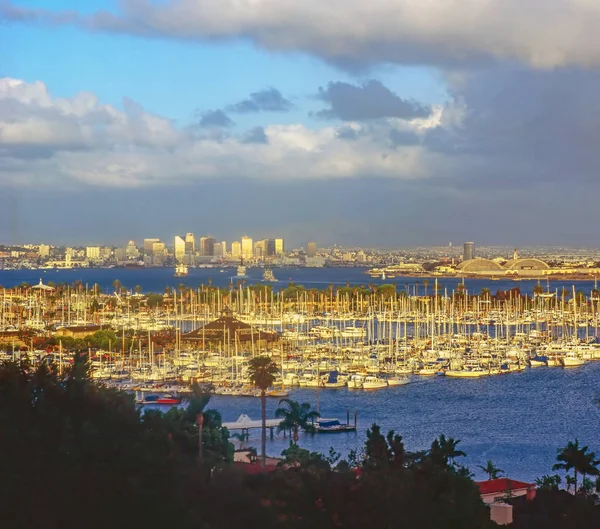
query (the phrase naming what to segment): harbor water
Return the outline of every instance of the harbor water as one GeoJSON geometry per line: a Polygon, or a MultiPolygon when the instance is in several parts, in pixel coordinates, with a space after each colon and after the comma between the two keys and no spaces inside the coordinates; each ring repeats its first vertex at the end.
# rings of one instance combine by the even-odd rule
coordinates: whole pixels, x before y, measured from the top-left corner
{"type": "MultiPolygon", "coordinates": [[[[477,467],[490,459],[511,478],[528,481],[552,472],[557,450],[576,438],[590,449],[600,453],[600,407],[594,402],[600,395],[600,362],[590,362],[583,366],[573,369],[541,367],[507,375],[474,379],[454,379],[446,377],[413,377],[410,384],[378,391],[334,390],[319,390],[294,389],[290,398],[316,406],[318,398],[321,415],[328,418],[333,416],[345,422],[349,410],[351,423],[355,410],[358,417],[357,433],[302,435],[299,442],[303,448],[327,454],[330,446],[344,455],[350,450],[363,448],[367,429],[375,421],[386,431],[392,429],[403,436],[407,450],[425,450],[434,438],[442,434],[462,440],[459,447],[468,454],[464,461],[479,479],[485,476],[477,467]]],[[[260,417],[260,399],[251,397],[246,398],[215,396],[208,406],[220,410],[224,421],[234,421],[244,412],[257,421],[260,417]]],[[[268,453],[277,456],[290,440],[276,435],[268,444],[268,453]]],[[[260,447],[260,430],[251,430],[248,446],[260,447]]],[[[268,399],[268,417],[272,418],[278,404],[277,399],[268,399]]]]}

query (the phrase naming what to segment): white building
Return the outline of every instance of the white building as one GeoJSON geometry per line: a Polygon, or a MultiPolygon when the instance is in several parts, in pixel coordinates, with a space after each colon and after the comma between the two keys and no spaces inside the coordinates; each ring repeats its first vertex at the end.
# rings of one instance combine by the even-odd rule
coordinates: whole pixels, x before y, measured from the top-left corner
{"type": "Polygon", "coordinates": [[[183,261],[186,251],[186,243],[183,238],[179,236],[174,236],[174,258],[178,261],[183,261]]]}
{"type": "Polygon", "coordinates": [[[250,259],[254,256],[253,239],[247,236],[243,236],[241,240],[241,254],[244,259],[250,259]]]}
{"type": "Polygon", "coordinates": [[[89,260],[96,260],[100,259],[100,247],[98,246],[90,246],[86,247],[86,259],[89,260]]]}

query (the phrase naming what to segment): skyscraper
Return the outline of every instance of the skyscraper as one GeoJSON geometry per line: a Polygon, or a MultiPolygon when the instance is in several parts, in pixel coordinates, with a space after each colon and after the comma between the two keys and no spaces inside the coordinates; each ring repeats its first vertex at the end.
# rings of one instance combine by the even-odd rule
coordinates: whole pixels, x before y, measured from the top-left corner
{"type": "Polygon", "coordinates": [[[231,256],[234,258],[239,258],[242,256],[241,243],[238,241],[233,241],[231,244],[231,256]]]}
{"type": "Polygon", "coordinates": [[[185,254],[189,255],[193,255],[195,252],[195,237],[193,233],[190,232],[186,234],[185,239],[185,254]]]}
{"type": "Polygon", "coordinates": [[[144,239],[144,254],[147,255],[153,255],[153,247],[154,243],[156,243],[160,242],[160,239],[156,238],[146,238],[148,239],[144,239]]]}
{"type": "Polygon", "coordinates": [[[465,261],[473,259],[475,255],[475,243],[473,242],[466,242],[464,243],[463,252],[463,260],[465,261]]]}
{"type": "Polygon", "coordinates": [[[214,251],[215,239],[211,237],[202,237],[200,240],[200,251],[202,256],[214,256],[214,251]]]}
{"type": "Polygon", "coordinates": [[[307,257],[314,257],[316,256],[317,248],[316,242],[311,242],[307,243],[306,253],[307,257]]]}
{"type": "Polygon", "coordinates": [[[185,255],[186,245],[185,240],[179,236],[174,236],[174,256],[177,261],[182,261],[185,255]]]}
{"type": "Polygon", "coordinates": [[[275,240],[275,255],[280,256],[284,255],[284,239],[280,238],[276,239],[275,240]]]}
{"type": "Polygon", "coordinates": [[[251,259],[253,256],[253,239],[247,236],[243,236],[241,240],[241,251],[243,259],[251,259]]]}

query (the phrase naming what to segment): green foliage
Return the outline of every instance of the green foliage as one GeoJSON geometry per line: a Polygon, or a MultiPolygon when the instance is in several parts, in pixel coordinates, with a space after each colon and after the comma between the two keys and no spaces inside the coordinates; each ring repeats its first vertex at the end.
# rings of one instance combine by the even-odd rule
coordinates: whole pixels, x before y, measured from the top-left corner
{"type": "Polygon", "coordinates": [[[148,295],[146,299],[147,306],[151,308],[156,308],[162,306],[164,301],[164,296],[160,294],[154,293],[148,295]]]}
{"type": "Polygon", "coordinates": [[[278,427],[278,431],[290,431],[292,435],[292,442],[297,445],[300,429],[308,429],[314,420],[321,415],[312,409],[309,403],[299,403],[290,399],[281,399],[278,403],[286,405],[278,408],[275,412],[275,416],[282,419],[278,427]]]}
{"type": "Polygon", "coordinates": [[[574,491],[578,492],[578,475],[580,474],[584,476],[589,475],[595,476],[600,474],[598,467],[600,461],[595,459],[595,453],[589,451],[587,446],[580,447],[578,439],[574,441],[569,441],[566,447],[559,449],[557,455],[557,463],[553,466],[553,470],[564,470],[568,472],[573,469],[574,474],[573,479],[574,491]]]}
{"type": "Polygon", "coordinates": [[[540,490],[558,491],[562,480],[559,475],[555,474],[556,475],[544,475],[541,477],[534,480],[539,491],[540,490]]]}
{"type": "Polygon", "coordinates": [[[488,479],[490,480],[499,478],[504,472],[503,470],[499,468],[494,465],[493,461],[488,460],[485,466],[479,466],[480,469],[488,475],[488,479]]]}

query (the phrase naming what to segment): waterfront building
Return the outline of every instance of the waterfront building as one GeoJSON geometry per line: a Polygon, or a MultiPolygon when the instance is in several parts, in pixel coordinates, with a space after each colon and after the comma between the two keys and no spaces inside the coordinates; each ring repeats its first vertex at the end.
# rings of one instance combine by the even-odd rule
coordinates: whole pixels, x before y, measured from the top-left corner
{"type": "Polygon", "coordinates": [[[223,243],[219,242],[216,242],[214,246],[214,257],[222,257],[224,256],[223,247],[223,243]]]}
{"type": "Polygon", "coordinates": [[[465,242],[463,248],[463,261],[468,261],[474,259],[475,255],[475,243],[473,242],[465,242]]]}
{"type": "Polygon", "coordinates": [[[267,250],[268,246],[268,239],[264,239],[254,243],[254,257],[258,258],[262,258],[267,256],[268,254],[267,250]]]}
{"type": "Polygon", "coordinates": [[[153,245],[156,243],[160,243],[160,239],[158,238],[148,238],[144,239],[144,254],[147,255],[153,255],[153,245]]]}
{"type": "Polygon", "coordinates": [[[276,238],[275,241],[275,255],[279,257],[283,256],[285,250],[284,247],[284,239],[280,238],[276,238]]]}
{"type": "Polygon", "coordinates": [[[232,258],[240,258],[242,255],[242,250],[241,243],[238,241],[233,241],[231,245],[231,254],[232,258]]]}
{"type": "Polygon", "coordinates": [[[253,256],[253,239],[247,236],[243,236],[241,239],[241,254],[244,259],[251,259],[253,256]]]}
{"type": "Polygon", "coordinates": [[[90,246],[86,247],[86,259],[89,260],[99,260],[100,258],[100,247],[98,246],[90,246]]]}
{"type": "Polygon", "coordinates": [[[186,252],[185,251],[186,246],[185,241],[182,237],[178,236],[174,236],[174,258],[179,262],[183,261],[186,252]]]}
{"type": "Polygon", "coordinates": [[[48,258],[50,255],[50,247],[49,245],[41,244],[38,249],[38,253],[41,258],[48,258]]]}
{"type": "Polygon", "coordinates": [[[306,256],[309,257],[315,257],[317,253],[317,246],[316,242],[307,242],[306,252],[306,256]]]}
{"type": "Polygon", "coordinates": [[[187,232],[185,238],[185,254],[188,255],[193,255],[195,252],[195,237],[193,233],[189,232],[187,232]]]}
{"type": "Polygon", "coordinates": [[[265,255],[268,256],[274,256],[276,255],[275,248],[275,239],[266,239],[265,255]]]}

